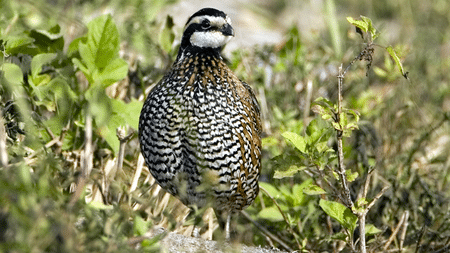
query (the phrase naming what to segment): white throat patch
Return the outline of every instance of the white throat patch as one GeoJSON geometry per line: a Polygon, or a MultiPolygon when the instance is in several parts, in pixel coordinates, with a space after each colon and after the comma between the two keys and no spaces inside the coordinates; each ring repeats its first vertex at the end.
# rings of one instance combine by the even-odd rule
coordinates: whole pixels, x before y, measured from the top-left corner
{"type": "Polygon", "coordinates": [[[201,32],[195,32],[191,35],[190,39],[190,43],[195,46],[205,48],[218,48],[223,46],[230,40],[232,36],[226,36],[221,33],[223,32],[217,31],[203,31],[201,32]]]}

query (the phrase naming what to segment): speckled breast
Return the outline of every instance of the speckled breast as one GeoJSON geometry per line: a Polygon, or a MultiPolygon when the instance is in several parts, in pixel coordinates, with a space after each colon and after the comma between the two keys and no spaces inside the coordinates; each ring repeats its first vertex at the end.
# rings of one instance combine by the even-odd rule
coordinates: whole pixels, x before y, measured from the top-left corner
{"type": "Polygon", "coordinates": [[[142,152],[151,173],[163,188],[189,206],[194,205],[200,207],[211,204],[216,210],[236,211],[241,210],[251,204],[258,193],[258,181],[261,165],[261,124],[258,104],[251,88],[236,77],[221,59],[208,55],[187,55],[173,65],[172,69],[150,93],[142,109],[139,126],[139,135],[142,152]]]}

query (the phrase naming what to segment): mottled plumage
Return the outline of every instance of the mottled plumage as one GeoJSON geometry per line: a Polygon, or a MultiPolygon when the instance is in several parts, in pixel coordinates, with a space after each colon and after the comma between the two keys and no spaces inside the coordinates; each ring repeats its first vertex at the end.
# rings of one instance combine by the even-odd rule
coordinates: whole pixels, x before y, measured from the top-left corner
{"type": "Polygon", "coordinates": [[[229,18],[222,12],[215,9],[207,8],[196,12],[186,24],[177,58],[172,67],[149,94],[142,109],[139,124],[139,136],[142,154],[151,173],[161,187],[181,200],[185,205],[202,207],[210,204],[216,211],[235,212],[244,209],[253,202],[258,193],[258,181],[261,165],[261,127],[259,105],[250,86],[238,79],[226,64],[220,54],[221,48],[233,34],[229,18]]]}

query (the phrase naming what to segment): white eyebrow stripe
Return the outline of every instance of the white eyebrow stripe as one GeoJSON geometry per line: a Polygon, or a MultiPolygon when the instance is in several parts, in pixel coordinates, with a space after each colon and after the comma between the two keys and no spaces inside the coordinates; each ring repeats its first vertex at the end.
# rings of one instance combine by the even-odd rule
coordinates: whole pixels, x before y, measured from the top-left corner
{"type": "Polygon", "coordinates": [[[231,21],[229,17],[227,16],[226,18],[213,16],[205,15],[201,16],[194,17],[185,27],[187,28],[190,25],[194,23],[199,24],[205,19],[208,19],[213,26],[221,27],[226,24],[227,24],[231,25],[231,21]]]}

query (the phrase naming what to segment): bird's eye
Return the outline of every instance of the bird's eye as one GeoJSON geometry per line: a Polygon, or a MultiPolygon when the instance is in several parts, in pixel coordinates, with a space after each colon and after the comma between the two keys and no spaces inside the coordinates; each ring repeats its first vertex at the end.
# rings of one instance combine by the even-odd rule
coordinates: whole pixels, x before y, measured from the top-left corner
{"type": "Polygon", "coordinates": [[[201,24],[202,28],[206,29],[211,27],[210,21],[206,19],[204,19],[201,24]]]}

